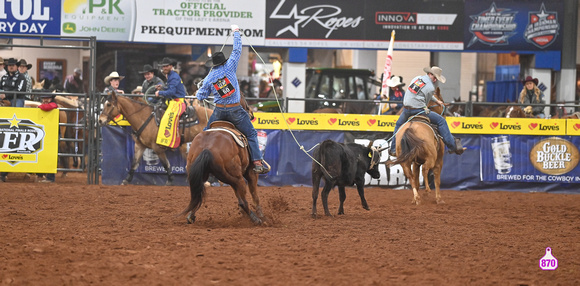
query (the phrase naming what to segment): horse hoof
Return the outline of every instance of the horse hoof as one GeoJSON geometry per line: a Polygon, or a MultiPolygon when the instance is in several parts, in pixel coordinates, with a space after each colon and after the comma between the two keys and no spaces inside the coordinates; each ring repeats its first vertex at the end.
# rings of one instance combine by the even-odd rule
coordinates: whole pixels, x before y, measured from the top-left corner
{"type": "Polygon", "coordinates": [[[440,199],[435,202],[438,204],[445,204],[445,202],[441,199],[440,199]]]}
{"type": "Polygon", "coordinates": [[[362,207],[364,208],[362,209],[368,210],[366,211],[370,211],[370,207],[367,205],[362,207]]]}
{"type": "Polygon", "coordinates": [[[122,185],[129,185],[129,182],[127,180],[123,180],[121,184],[122,185]]]}
{"type": "Polygon", "coordinates": [[[316,213],[312,213],[311,216],[313,219],[317,219],[318,217],[316,213]]]}
{"type": "Polygon", "coordinates": [[[187,223],[189,224],[193,224],[195,221],[196,217],[191,215],[187,217],[187,223]]]}
{"type": "Polygon", "coordinates": [[[204,187],[207,188],[211,187],[211,183],[206,181],[205,183],[204,181],[204,187]]]}
{"type": "Polygon", "coordinates": [[[169,181],[167,181],[165,185],[168,186],[173,186],[173,182],[169,181]]]}

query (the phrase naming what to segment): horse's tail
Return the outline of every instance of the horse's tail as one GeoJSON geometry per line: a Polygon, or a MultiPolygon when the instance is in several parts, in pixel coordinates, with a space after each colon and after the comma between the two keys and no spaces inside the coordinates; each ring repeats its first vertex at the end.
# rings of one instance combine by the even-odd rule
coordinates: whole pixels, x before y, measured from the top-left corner
{"type": "Polygon", "coordinates": [[[208,149],[204,149],[199,155],[189,168],[188,179],[190,187],[191,197],[190,202],[188,206],[180,215],[185,215],[191,211],[196,212],[200,207],[202,203],[205,193],[204,178],[208,178],[210,164],[213,160],[213,155],[208,149]]]}
{"type": "Polygon", "coordinates": [[[423,141],[419,138],[415,132],[415,130],[411,128],[407,128],[403,134],[401,140],[399,144],[401,149],[401,154],[393,161],[388,161],[388,164],[392,166],[392,165],[401,164],[401,163],[415,160],[418,156],[420,154],[425,152],[423,145],[423,141]]]}

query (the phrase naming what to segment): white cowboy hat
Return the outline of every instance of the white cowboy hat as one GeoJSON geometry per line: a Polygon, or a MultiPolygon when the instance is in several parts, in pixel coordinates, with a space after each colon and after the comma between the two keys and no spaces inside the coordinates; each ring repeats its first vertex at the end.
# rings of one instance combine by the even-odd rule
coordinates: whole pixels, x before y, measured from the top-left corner
{"type": "Polygon", "coordinates": [[[392,87],[404,86],[406,84],[402,82],[402,77],[400,76],[393,76],[387,80],[387,86],[392,87]]]}
{"type": "Polygon", "coordinates": [[[442,70],[440,67],[436,66],[432,66],[431,68],[427,67],[423,68],[424,72],[428,73],[432,73],[440,82],[444,83],[446,82],[446,78],[442,75],[442,70]]]}
{"type": "Polygon", "coordinates": [[[119,78],[117,79],[121,80],[125,77],[124,76],[120,76],[116,71],[113,71],[104,79],[105,84],[109,85],[110,84],[110,80],[112,79],[119,78]]]}

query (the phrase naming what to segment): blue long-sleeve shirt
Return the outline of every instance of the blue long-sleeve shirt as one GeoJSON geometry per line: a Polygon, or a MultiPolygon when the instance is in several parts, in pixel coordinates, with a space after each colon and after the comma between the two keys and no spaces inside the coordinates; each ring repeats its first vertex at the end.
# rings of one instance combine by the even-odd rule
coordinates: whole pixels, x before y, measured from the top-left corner
{"type": "Polygon", "coordinates": [[[211,93],[214,97],[214,103],[219,104],[234,104],[240,102],[240,94],[238,80],[236,74],[239,60],[241,56],[242,47],[241,36],[237,30],[234,34],[234,41],[233,50],[229,58],[224,65],[215,66],[205,79],[204,79],[202,87],[197,92],[197,97],[200,101],[206,99],[211,93]]]}
{"type": "Polygon", "coordinates": [[[187,94],[185,88],[181,79],[176,72],[172,70],[169,73],[167,77],[167,82],[165,90],[160,90],[159,95],[169,99],[181,98],[185,98],[186,94],[187,94]]]}

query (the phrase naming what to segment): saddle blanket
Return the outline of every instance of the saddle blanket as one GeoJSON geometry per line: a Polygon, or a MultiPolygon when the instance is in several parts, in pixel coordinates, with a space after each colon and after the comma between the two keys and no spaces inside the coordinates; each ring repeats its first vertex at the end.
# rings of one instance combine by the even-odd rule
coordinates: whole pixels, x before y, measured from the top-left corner
{"type": "Polygon", "coordinates": [[[181,137],[178,131],[179,119],[185,110],[186,106],[184,99],[174,99],[169,101],[167,109],[159,125],[158,135],[156,141],[157,144],[171,148],[178,148],[180,144],[181,137]]]}

